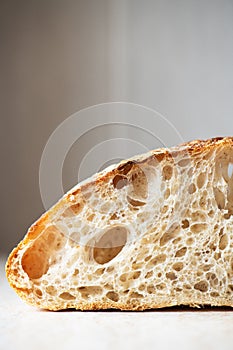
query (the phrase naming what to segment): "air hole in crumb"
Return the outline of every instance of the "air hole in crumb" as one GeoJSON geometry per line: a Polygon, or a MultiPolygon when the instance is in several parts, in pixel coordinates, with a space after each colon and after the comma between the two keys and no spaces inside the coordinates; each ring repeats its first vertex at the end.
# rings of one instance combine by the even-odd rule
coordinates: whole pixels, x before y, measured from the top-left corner
{"type": "Polygon", "coordinates": [[[141,272],[140,271],[136,271],[132,274],[132,278],[135,279],[139,278],[141,274],[141,272]]]}
{"type": "Polygon", "coordinates": [[[100,268],[96,270],[95,273],[95,274],[99,276],[103,274],[105,271],[105,269],[104,268],[100,268]]]}
{"type": "Polygon", "coordinates": [[[64,292],[60,294],[59,297],[64,300],[74,300],[75,298],[75,296],[74,296],[68,292],[64,292]]]}
{"type": "Polygon", "coordinates": [[[214,210],[211,209],[208,213],[208,215],[212,218],[213,218],[215,213],[214,210]]]}
{"type": "Polygon", "coordinates": [[[79,273],[79,269],[76,268],[73,273],[73,276],[77,276],[79,273]]]}
{"type": "Polygon", "coordinates": [[[132,187],[130,188],[128,194],[130,198],[137,199],[141,201],[145,200],[147,198],[148,194],[148,184],[147,177],[143,170],[139,167],[141,166],[137,166],[135,171],[132,174],[130,179],[132,187]]]}
{"type": "Polygon", "coordinates": [[[202,267],[203,271],[206,271],[204,272],[211,270],[209,269],[213,266],[210,264],[204,264],[202,267]]]}
{"type": "Polygon", "coordinates": [[[214,187],[213,190],[214,190],[214,194],[215,200],[219,209],[224,209],[225,205],[225,197],[221,190],[216,187],[214,187]]]}
{"type": "Polygon", "coordinates": [[[129,297],[132,298],[142,298],[143,296],[143,295],[137,292],[131,292],[129,297]]]}
{"type": "Polygon", "coordinates": [[[196,190],[196,186],[192,183],[189,187],[188,190],[189,194],[193,194],[196,190]]]}
{"type": "Polygon", "coordinates": [[[114,213],[110,216],[110,220],[117,220],[118,218],[117,214],[115,213],[114,213]]]}
{"type": "Polygon", "coordinates": [[[145,259],[144,259],[146,262],[150,260],[152,256],[153,255],[148,255],[150,256],[145,257],[145,259]]]}
{"type": "Polygon", "coordinates": [[[153,271],[150,271],[146,273],[145,278],[149,278],[153,276],[153,271]]]}
{"type": "Polygon", "coordinates": [[[140,284],[138,288],[139,290],[140,291],[146,290],[145,289],[145,284],[141,284],[141,286],[140,284]]]}
{"type": "Polygon", "coordinates": [[[47,251],[43,251],[43,249],[41,252],[34,250],[33,247],[32,247],[27,249],[22,258],[22,267],[30,279],[37,279],[41,277],[47,272],[49,267],[48,260],[48,256],[47,251]]]}
{"type": "Polygon", "coordinates": [[[175,280],[177,277],[175,273],[173,272],[168,272],[167,274],[166,272],[166,277],[171,280],[175,280]]]}
{"type": "Polygon", "coordinates": [[[107,298],[115,302],[118,302],[119,298],[119,296],[116,292],[112,291],[109,291],[106,295],[107,298]]]}
{"type": "Polygon", "coordinates": [[[205,183],[206,177],[206,173],[200,173],[197,178],[197,185],[199,189],[203,187],[205,183]]]}
{"type": "Polygon", "coordinates": [[[224,213],[224,218],[228,220],[231,216],[231,214],[230,213],[226,213],[225,215],[224,213]]]}
{"type": "Polygon", "coordinates": [[[136,199],[130,198],[132,197],[127,196],[127,200],[133,207],[144,206],[146,203],[136,199]]]}
{"type": "Polygon", "coordinates": [[[183,247],[177,251],[175,255],[175,257],[181,257],[185,255],[187,250],[187,247],[183,247]]]}
{"type": "Polygon", "coordinates": [[[204,280],[203,280],[199,282],[195,284],[194,285],[194,289],[198,290],[202,292],[206,292],[208,289],[208,282],[204,280]]]}
{"type": "Polygon", "coordinates": [[[181,271],[183,268],[183,263],[182,262],[178,262],[174,264],[172,265],[174,266],[172,266],[175,271],[181,271]]]}
{"type": "Polygon", "coordinates": [[[165,165],[167,166],[164,166],[162,171],[163,179],[166,180],[170,180],[172,176],[173,172],[173,170],[171,166],[169,165],[165,165]]]}
{"type": "Polygon", "coordinates": [[[205,208],[205,207],[207,204],[207,195],[206,191],[203,191],[203,195],[201,197],[199,201],[199,205],[201,208],[205,208]]]}
{"type": "Polygon", "coordinates": [[[147,287],[147,292],[150,294],[152,294],[156,292],[156,290],[154,286],[155,285],[150,285],[148,286],[147,287]]]}
{"type": "MultiPolygon", "coordinates": [[[[165,214],[168,210],[169,207],[166,205],[162,207],[161,208],[160,212],[163,214],[165,214]]],[[[167,199],[166,197],[165,199],[167,199]]]]}
{"type": "Polygon", "coordinates": [[[184,289],[185,289],[189,290],[193,288],[188,284],[184,284],[184,289]]]}
{"type": "Polygon", "coordinates": [[[201,223],[199,224],[195,224],[191,225],[191,231],[194,233],[199,233],[205,231],[207,228],[207,224],[201,223]]]}
{"type": "Polygon", "coordinates": [[[127,275],[126,273],[122,274],[120,277],[120,281],[124,283],[125,281],[126,283],[127,275]]]}
{"type": "Polygon", "coordinates": [[[83,286],[76,289],[81,293],[82,298],[86,299],[91,295],[101,294],[102,292],[102,288],[98,286],[83,286]]]}
{"type": "Polygon", "coordinates": [[[35,289],[36,296],[37,295],[40,299],[42,296],[42,291],[39,289],[35,289]]]}
{"type": "Polygon", "coordinates": [[[194,239],[191,237],[189,238],[187,238],[186,243],[188,245],[192,245],[194,243],[194,239]]]}
{"type": "Polygon", "coordinates": [[[222,250],[223,250],[227,247],[228,243],[228,238],[227,234],[223,234],[220,238],[219,245],[219,249],[222,250]]]}
{"type": "Polygon", "coordinates": [[[87,218],[88,221],[93,221],[94,217],[95,219],[95,214],[93,213],[94,214],[90,214],[87,218]]]}
{"type": "Polygon", "coordinates": [[[101,237],[95,244],[93,251],[93,256],[95,261],[100,264],[104,264],[110,261],[118,255],[121,251],[125,245],[127,241],[128,230],[124,227],[122,226],[114,226],[105,232],[101,237]]]}
{"type": "Polygon", "coordinates": [[[189,221],[187,219],[183,219],[185,220],[182,220],[182,228],[184,229],[189,227],[189,221]]]}
{"type": "Polygon", "coordinates": [[[127,177],[120,175],[117,174],[113,179],[113,184],[114,188],[118,189],[122,189],[124,187],[128,184],[128,180],[127,177]]]}
{"type": "Polygon", "coordinates": [[[50,258],[54,251],[63,247],[65,243],[66,239],[65,239],[63,234],[53,225],[51,225],[43,232],[25,252],[22,258],[21,263],[23,269],[30,279],[37,279],[41,277],[46,274],[49,268],[49,262],[50,258]],[[57,244],[59,241],[59,248],[57,248],[57,244]]]}
{"type": "Polygon", "coordinates": [[[109,273],[114,271],[114,266],[108,266],[106,269],[107,272],[109,273]]]}

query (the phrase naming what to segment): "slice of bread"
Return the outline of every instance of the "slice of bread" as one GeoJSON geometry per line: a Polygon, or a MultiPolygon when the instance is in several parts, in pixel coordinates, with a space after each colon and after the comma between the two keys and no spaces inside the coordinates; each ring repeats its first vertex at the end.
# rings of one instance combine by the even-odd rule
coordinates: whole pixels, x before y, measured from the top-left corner
{"type": "Polygon", "coordinates": [[[139,310],[179,305],[199,306],[203,305],[224,306],[233,306],[233,137],[226,137],[202,141],[198,140],[169,149],[158,149],[122,162],[107,169],[73,188],[54,206],[32,225],[22,242],[10,254],[6,267],[6,271],[9,282],[23,300],[38,307],[53,310],[72,308],[87,310],[113,308],[125,310],[139,310]]]}

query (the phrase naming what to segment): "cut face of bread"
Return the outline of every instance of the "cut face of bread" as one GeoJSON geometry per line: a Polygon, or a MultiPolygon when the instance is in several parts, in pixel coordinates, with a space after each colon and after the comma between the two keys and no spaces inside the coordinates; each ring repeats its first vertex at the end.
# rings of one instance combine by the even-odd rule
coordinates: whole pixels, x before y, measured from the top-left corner
{"type": "Polygon", "coordinates": [[[205,141],[195,141],[170,149],[159,149],[122,162],[109,168],[78,185],[66,194],[60,201],[32,225],[24,239],[10,255],[6,267],[7,276],[11,285],[20,296],[30,304],[43,308],[53,310],[72,308],[85,310],[113,308],[135,310],[181,305],[200,306],[198,305],[233,306],[233,138],[218,138],[205,141]]]}

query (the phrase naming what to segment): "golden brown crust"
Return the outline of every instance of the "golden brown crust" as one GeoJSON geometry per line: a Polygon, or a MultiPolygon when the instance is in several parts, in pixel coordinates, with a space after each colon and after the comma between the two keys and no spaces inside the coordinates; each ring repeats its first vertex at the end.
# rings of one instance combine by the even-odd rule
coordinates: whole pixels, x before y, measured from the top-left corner
{"type": "MultiPolygon", "coordinates": [[[[56,204],[39,218],[29,229],[23,240],[19,244],[10,254],[6,264],[6,275],[11,286],[21,298],[30,304],[35,305],[35,303],[27,298],[32,289],[28,288],[22,288],[16,285],[15,281],[17,280],[17,269],[12,268],[14,259],[17,259],[19,251],[32,242],[40,235],[52,216],[69,201],[71,196],[75,196],[82,191],[88,190],[91,184],[105,182],[111,178],[116,174],[121,173],[126,173],[129,171],[133,164],[139,164],[148,163],[156,158],[159,162],[162,158],[167,158],[179,155],[180,156],[188,155],[192,157],[199,153],[203,154],[212,148],[215,149],[228,145],[233,145],[233,137],[216,137],[208,140],[196,140],[184,143],[176,147],[169,149],[164,148],[154,150],[145,155],[143,155],[123,161],[115,166],[112,170],[98,174],[96,178],[91,178],[89,182],[79,187],[72,190],[67,194],[56,204]]],[[[135,300],[130,304],[118,304],[117,308],[121,310],[142,310],[154,308],[161,308],[169,306],[177,305],[176,300],[168,300],[166,302],[151,304],[138,304],[135,300]]],[[[109,301],[104,301],[101,303],[87,303],[78,305],[78,309],[83,310],[96,310],[114,308],[115,304],[109,301]]],[[[233,306],[232,303],[225,300],[221,300],[213,306],[233,306]]],[[[199,299],[195,302],[181,303],[183,304],[193,306],[202,304],[199,299]]],[[[67,302],[67,308],[77,308],[77,303],[67,302]]],[[[57,310],[60,308],[55,305],[53,310],[57,310]]],[[[38,303],[37,307],[42,307],[38,303]]]]}

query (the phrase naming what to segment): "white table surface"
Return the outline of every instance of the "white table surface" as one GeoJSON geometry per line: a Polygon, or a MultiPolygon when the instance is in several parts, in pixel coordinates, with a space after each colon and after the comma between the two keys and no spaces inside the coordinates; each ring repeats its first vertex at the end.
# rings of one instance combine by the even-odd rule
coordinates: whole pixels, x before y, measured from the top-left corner
{"type": "Polygon", "coordinates": [[[188,349],[223,350],[227,349],[233,350],[233,311],[217,309],[213,311],[199,310],[183,310],[136,312],[117,312],[113,311],[99,312],[88,312],[72,311],[54,312],[42,311],[27,305],[19,298],[9,286],[4,275],[4,262],[2,258],[0,266],[0,350],[57,349],[79,349],[86,350],[93,349],[98,350],[111,349],[132,349],[136,350],[153,349],[188,349]]]}

